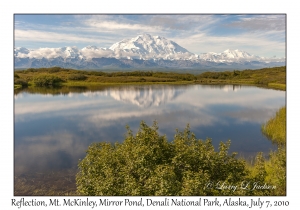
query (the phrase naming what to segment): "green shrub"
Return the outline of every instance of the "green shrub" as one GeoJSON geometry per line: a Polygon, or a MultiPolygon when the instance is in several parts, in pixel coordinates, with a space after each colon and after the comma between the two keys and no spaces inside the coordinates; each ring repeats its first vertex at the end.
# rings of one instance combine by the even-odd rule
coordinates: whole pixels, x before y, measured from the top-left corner
{"type": "Polygon", "coordinates": [[[28,68],[28,69],[24,71],[24,73],[33,72],[37,72],[38,70],[39,69],[32,68],[28,68]]]}
{"type": "Polygon", "coordinates": [[[276,189],[272,191],[272,195],[276,195],[285,196],[286,194],[286,151],[285,147],[278,147],[278,150],[270,153],[270,157],[268,161],[266,161],[266,169],[267,173],[266,182],[276,186],[276,189]]]}
{"type": "Polygon", "coordinates": [[[68,80],[85,80],[87,77],[85,75],[81,74],[72,74],[68,76],[68,80]]]}
{"type": "Polygon", "coordinates": [[[193,133],[191,133],[188,126],[183,132],[177,131],[172,142],[168,142],[165,136],[158,135],[158,127],[155,121],[152,127],[148,127],[144,122],[141,122],[139,130],[135,136],[129,128],[124,142],[112,145],[111,143],[94,143],[88,149],[86,157],[79,162],[79,171],[76,177],[77,189],[80,194],[85,195],[93,195],[120,196],[124,195],[137,196],[151,196],[210,195],[244,195],[248,191],[239,189],[235,191],[228,189],[217,189],[216,187],[218,182],[225,182],[234,185],[238,185],[247,178],[248,171],[244,160],[235,158],[235,154],[228,154],[230,142],[224,143],[220,143],[219,151],[215,151],[212,141],[208,139],[204,141],[197,139],[193,133]]]}
{"type": "Polygon", "coordinates": [[[62,67],[53,67],[49,68],[43,70],[45,71],[48,71],[50,73],[54,73],[59,72],[64,69],[60,68],[62,67]]]}
{"type": "Polygon", "coordinates": [[[20,86],[24,87],[28,86],[28,82],[22,79],[17,78],[17,80],[15,77],[14,82],[14,84],[17,85],[22,85],[20,86]]]}
{"type": "Polygon", "coordinates": [[[62,79],[57,76],[48,74],[42,74],[35,76],[33,79],[33,83],[37,86],[53,86],[58,85],[61,81],[62,83],[62,79]]]}

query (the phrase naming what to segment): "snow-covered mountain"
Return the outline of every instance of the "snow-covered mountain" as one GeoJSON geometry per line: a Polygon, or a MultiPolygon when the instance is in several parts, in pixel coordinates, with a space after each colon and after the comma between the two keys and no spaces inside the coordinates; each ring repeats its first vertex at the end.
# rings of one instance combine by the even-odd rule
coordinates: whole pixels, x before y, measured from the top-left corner
{"type": "Polygon", "coordinates": [[[14,49],[15,64],[15,68],[45,67],[58,66],[67,68],[84,69],[119,68],[200,68],[257,68],[267,66],[278,66],[285,65],[285,58],[265,58],[250,54],[244,51],[238,50],[232,50],[228,49],[221,53],[210,52],[198,55],[191,52],[172,41],[160,36],[152,36],[148,34],[143,34],[131,39],[125,39],[112,45],[110,48],[100,48],[96,46],[89,46],[79,49],[75,47],[49,48],[41,48],[33,50],[27,49],[23,47],[18,47],[14,49]]]}
{"type": "Polygon", "coordinates": [[[210,52],[208,53],[200,54],[200,59],[216,62],[223,62],[242,61],[247,61],[262,60],[262,58],[258,56],[252,55],[244,51],[237,50],[239,49],[233,50],[228,49],[221,53],[210,52]]]}
{"type": "Polygon", "coordinates": [[[115,99],[115,100],[124,102],[125,103],[133,104],[140,107],[146,108],[154,106],[159,106],[167,103],[168,102],[173,100],[183,93],[185,91],[184,89],[176,90],[177,89],[171,87],[159,86],[158,90],[154,90],[158,87],[154,86],[130,87],[114,88],[105,91],[105,95],[108,95],[115,99]]]}
{"type": "Polygon", "coordinates": [[[154,59],[176,60],[181,59],[189,59],[195,55],[184,48],[178,45],[178,44],[163,37],[157,36],[152,36],[148,34],[144,34],[131,39],[126,39],[116,43],[112,45],[109,49],[115,51],[115,58],[123,58],[125,57],[135,59],[141,59],[145,60],[154,59]]]}

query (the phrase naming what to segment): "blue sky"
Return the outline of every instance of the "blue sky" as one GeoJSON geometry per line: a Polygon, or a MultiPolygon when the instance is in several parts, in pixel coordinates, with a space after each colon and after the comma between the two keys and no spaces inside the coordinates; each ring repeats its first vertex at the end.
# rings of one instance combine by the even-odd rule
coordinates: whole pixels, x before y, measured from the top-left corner
{"type": "Polygon", "coordinates": [[[14,20],[15,28],[14,33],[15,47],[25,47],[31,49],[37,49],[43,47],[54,47],[75,46],[81,49],[86,46],[93,45],[100,47],[109,47],[113,44],[123,39],[132,38],[140,34],[147,33],[154,35],[158,35],[174,41],[191,52],[199,54],[209,52],[222,52],[227,49],[237,49],[246,51],[251,54],[267,57],[285,57],[286,43],[286,17],[284,14],[248,15],[219,15],[208,15],[192,14],[184,15],[180,14],[174,15],[170,14],[162,15],[139,14],[130,15],[126,14],[116,15],[50,15],[42,15],[14,14],[14,20]]]}

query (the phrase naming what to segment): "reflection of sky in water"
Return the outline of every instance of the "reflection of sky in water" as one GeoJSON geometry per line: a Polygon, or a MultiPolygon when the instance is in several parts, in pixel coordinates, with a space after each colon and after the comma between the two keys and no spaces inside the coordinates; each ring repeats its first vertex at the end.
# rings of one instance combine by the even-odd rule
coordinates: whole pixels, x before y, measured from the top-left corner
{"type": "Polygon", "coordinates": [[[77,166],[78,159],[83,158],[88,147],[93,142],[106,141],[110,142],[123,141],[126,132],[125,125],[128,124],[135,133],[138,129],[140,121],[144,120],[149,126],[157,119],[161,134],[166,134],[168,139],[172,141],[176,128],[183,130],[188,122],[196,137],[202,139],[211,137],[216,148],[220,141],[231,139],[231,151],[236,151],[245,157],[254,155],[259,151],[268,152],[273,145],[260,133],[261,124],[267,121],[281,107],[285,105],[285,92],[253,87],[228,85],[224,86],[208,86],[194,85],[192,86],[129,86],[113,88],[108,88],[102,91],[88,91],[80,93],[70,93],[62,95],[54,95],[31,94],[23,91],[15,96],[15,172],[23,172],[27,170],[58,170],[62,168],[73,168],[77,166]]]}

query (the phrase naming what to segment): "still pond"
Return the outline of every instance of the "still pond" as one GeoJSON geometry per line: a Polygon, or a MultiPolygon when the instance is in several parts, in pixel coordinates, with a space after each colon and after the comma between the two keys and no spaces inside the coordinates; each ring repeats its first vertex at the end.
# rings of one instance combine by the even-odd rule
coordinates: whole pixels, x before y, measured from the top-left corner
{"type": "MultiPolygon", "coordinates": [[[[150,126],[155,119],[158,123],[160,134],[165,134],[169,141],[173,140],[176,128],[182,131],[189,122],[192,131],[198,139],[211,138],[216,150],[220,141],[231,140],[230,152],[236,152],[244,158],[250,158],[260,151],[266,153],[276,148],[261,132],[261,126],[270,118],[275,115],[276,111],[286,103],[286,92],[249,86],[231,85],[164,85],[132,86],[106,87],[90,89],[81,87],[55,89],[37,88],[26,89],[15,91],[14,100],[14,171],[15,177],[28,177],[28,174],[42,174],[70,170],[76,170],[79,159],[84,158],[86,150],[91,143],[103,141],[110,142],[123,142],[127,124],[135,134],[142,119],[150,126]]],[[[69,181],[74,185],[75,181],[72,175],[69,181]]]]}

